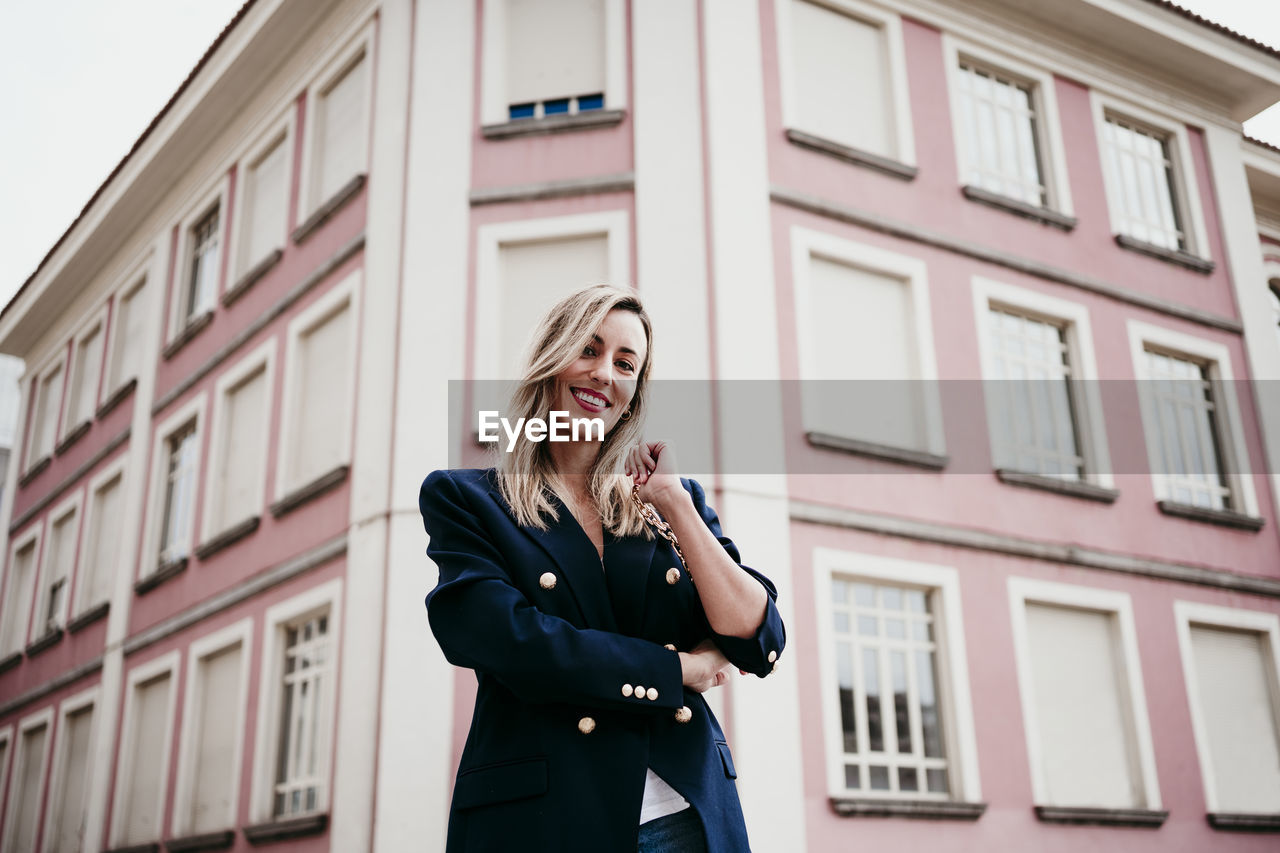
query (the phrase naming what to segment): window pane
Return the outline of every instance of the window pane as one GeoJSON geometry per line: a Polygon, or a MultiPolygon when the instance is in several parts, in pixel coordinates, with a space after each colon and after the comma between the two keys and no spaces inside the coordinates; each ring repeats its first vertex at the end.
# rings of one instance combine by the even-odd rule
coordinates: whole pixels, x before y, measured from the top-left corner
{"type": "Polygon", "coordinates": [[[235,805],[232,800],[237,711],[235,705],[240,695],[241,646],[237,644],[200,660],[198,666],[198,708],[194,722],[197,727],[193,793],[190,805],[189,826],[192,833],[209,832],[232,826],[235,819],[235,805]]]}
{"type": "Polygon", "coordinates": [[[1106,118],[1107,131],[1104,138],[1111,167],[1112,191],[1119,218],[1118,227],[1121,233],[1172,250],[1188,248],[1180,223],[1168,137],[1109,114],[1106,118]]]}
{"type": "Polygon", "coordinates": [[[0,652],[7,653],[21,648],[26,642],[29,611],[35,580],[35,566],[36,544],[33,540],[17,551],[11,563],[4,591],[4,613],[2,642],[0,652]]]}
{"type": "Polygon", "coordinates": [[[111,324],[112,345],[113,351],[108,393],[115,390],[137,374],[145,320],[143,309],[145,287],[145,283],[119,298],[111,324]]]}
{"type": "Polygon", "coordinates": [[[34,850],[35,846],[42,793],[41,781],[45,758],[48,732],[48,726],[42,724],[22,733],[17,758],[18,765],[11,781],[14,787],[10,800],[10,815],[7,819],[14,822],[14,826],[8,830],[13,841],[12,850],[34,850]]]}
{"type": "Polygon", "coordinates": [[[218,449],[219,468],[214,504],[211,530],[219,531],[260,511],[262,478],[266,465],[264,437],[267,433],[269,409],[266,397],[266,369],[259,369],[237,385],[229,389],[223,399],[221,445],[218,449]]]}
{"type": "Polygon", "coordinates": [[[320,148],[317,159],[317,191],[312,203],[317,206],[331,197],[357,174],[364,171],[367,129],[366,112],[367,60],[362,56],[318,101],[319,112],[316,126],[320,148]]]}
{"type": "Polygon", "coordinates": [[[87,800],[86,795],[93,720],[93,707],[89,706],[68,716],[60,738],[61,766],[59,771],[61,790],[50,795],[56,811],[50,824],[53,834],[50,853],[79,853],[82,849],[87,800]]]}
{"type": "Polygon", "coordinates": [[[166,768],[162,765],[163,739],[166,733],[169,702],[170,676],[166,673],[134,688],[133,719],[130,723],[130,743],[125,746],[131,750],[131,771],[122,781],[124,789],[121,796],[125,837],[121,840],[126,844],[144,843],[160,838],[163,794],[161,783],[166,768]]]}
{"type": "Polygon", "coordinates": [[[316,809],[321,802],[327,771],[328,720],[325,714],[325,705],[330,688],[330,667],[328,649],[327,617],[317,615],[281,633],[287,635],[281,693],[275,788],[273,803],[277,818],[316,809]]]}
{"type": "Polygon", "coordinates": [[[1157,422],[1155,436],[1162,467],[1157,473],[1167,479],[1171,499],[1182,503],[1216,509],[1232,508],[1232,494],[1224,469],[1217,402],[1208,364],[1149,350],[1146,354],[1147,384],[1157,422]]]}
{"type": "Polygon", "coordinates": [[[239,271],[241,275],[281,245],[284,236],[287,199],[287,177],[285,173],[286,139],[282,138],[255,164],[250,167],[245,183],[246,193],[246,221],[244,227],[245,248],[240,254],[239,271]]]}
{"type": "Polygon", "coordinates": [[[211,307],[216,294],[220,252],[220,222],[219,209],[215,206],[192,227],[190,235],[191,250],[184,310],[184,321],[188,322],[211,307]]]}
{"type": "Polygon", "coordinates": [[[345,425],[350,422],[352,408],[351,311],[346,304],[301,336],[298,343],[294,392],[298,402],[294,424],[293,449],[289,455],[288,488],[293,488],[306,483],[346,461],[349,455],[345,425]]]}
{"type": "Polygon", "coordinates": [[[100,326],[96,328],[79,341],[76,349],[72,382],[70,391],[71,411],[67,425],[72,428],[83,421],[93,417],[101,369],[102,349],[102,336],[100,326]]]}
{"type": "Polygon", "coordinates": [[[495,0],[506,3],[506,44],[495,49],[505,48],[506,78],[506,104],[519,104],[569,98],[603,92],[605,85],[605,13],[603,0],[495,0]]]}
{"type": "Polygon", "coordinates": [[[118,475],[99,487],[93,495],[89,518],[90,526],[85,551],[86,588],[79,595],[81,605],[86,608],[110,599],[114,576],[119,526],[121,522],[122,500],[122,477],[118,475]]]}
{"type": "Polygon", "coordinates": [[[39,381],[32,424],[30,450],[27,456],[28,465],[51,453],[54,447],[59,408],[61,404],[63,371],[60,365],[39,381]]]}
{"type": "Polygon", "coordinates": [[[169,446],[163,510],[160,562],[165,563],[186,557],[189,544],[198,452],[195,427],[193,423],[176,433],[168,442],[169,446]]]}

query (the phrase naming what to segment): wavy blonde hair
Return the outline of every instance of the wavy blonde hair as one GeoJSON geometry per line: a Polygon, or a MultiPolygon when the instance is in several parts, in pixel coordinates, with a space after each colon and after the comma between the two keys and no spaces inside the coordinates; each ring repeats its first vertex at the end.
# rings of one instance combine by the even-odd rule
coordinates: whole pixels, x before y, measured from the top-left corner
{"type": "MultiPolygon", "coordinates": [[[[554,305],[537,326],[525,355],[523,375],[505,413],[508,418],[548,418],[554,399],[557,377],[579,357],[611,310],[625,310],[636,314],[644,327],[646,351],[638,372],[628,420],[619,420],[605,438],[589,473],[589,493],[600,510],[603,528],[618,536],[654,536],[631,500],[632,480],[622,473],[627,448],[641,440],[646,412],[648,379],[652,362],[652,328],[649,316],[634,291],[607,285],[595,285],[575,292],[554,305]]],[[[520,523],[542,530],[549,529],[547,518],[559,522],[559,513],[552,499],[561,483],[546,442],[521,441],[508,453],[502,453],[496,466],[500,492],[520,523]]]]}

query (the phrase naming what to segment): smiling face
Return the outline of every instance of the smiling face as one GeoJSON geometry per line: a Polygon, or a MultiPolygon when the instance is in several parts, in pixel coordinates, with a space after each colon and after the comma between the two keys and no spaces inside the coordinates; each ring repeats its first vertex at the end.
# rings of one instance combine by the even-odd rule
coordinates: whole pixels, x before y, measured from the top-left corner
{"type": "Polygon", "coordinates": [[[557,376],[552,409],[569,411],[571,418],[602,418],[607,435],[626,411],[634,395],[641,370],[647,357],[645,330],[642,321],[634,312],[622,309],[611,310],[576,360],[557,376]]]}

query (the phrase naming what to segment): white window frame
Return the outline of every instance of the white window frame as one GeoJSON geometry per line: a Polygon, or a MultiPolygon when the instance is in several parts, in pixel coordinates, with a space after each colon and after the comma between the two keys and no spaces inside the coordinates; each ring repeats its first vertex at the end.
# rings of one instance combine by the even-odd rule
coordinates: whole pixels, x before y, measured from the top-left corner
{"type": "MultiPolygon", "coordinates": [[[[0,728],[0,747],[7,747],[3,758],[0,762],[0,803],[8,805],[9,771],[12,766],[14,753],[16,749],[15,736],[15,727],[12,723],[0,728]]],[[[4,813],[8,813],[7,807],[4,813]]]]}
{"type": "Polygon", "coordinates": [[[290,102],[282,115],[275,118],[262,131],[255,135],[254,140],[235,160],[235,187],[236,211],[232,224],[227,255],[228,265],[227,286],[232,287],[238,280],[266,257],[247,257],[247,230],[252,224],[245,213],[250,171],[279,144],[283,146],[285,180],[284,184],[285,208],[275,248],[283,250],[289,243],[289,203],[292,197],[296,140],[296,110],[294,102],[290,102]]]}
{"type": "MultiPolygon", "coordinates": [[[[889,102],[894,114],[889,122],[894,134],[895,150],[889,157],[909,166],[917,165],[908,81],[906,54],[901,18],[897,13],[861,0],[805,0],[840,14],[879,26],[884,33],[887,68],[889,102]]],[[[784,128],[808,132],[796,115],[798,77],[792,54],[792,37],[791,0],[775,0],[775,10],[782,120],[784,128]]],[[[843,146],[848,143],[838,140],[829,140],[843,146]]]]}
{"type": "MultiPolygon", "coordinates": [[[[1270,678],[1269,690],[1272,695],[1273,711],[1280,710],[1280,616],[1274,613],[1217,606],[1183,600],[1174,600],[1174,613],[1183,673],[1188,699],[1207,812],[1214,813],[1221,811],[1217,796],[1215,775],[1204,713],[1199,704],[1199,692],[1191,635],[1192,624],[1251,632],[1264,635],[1270,658],[1270,667],[1267,673],[1270,678]]],[[[1275,723],[1280,729],[1280,719],[1275,723]]]]}
{"type": "Polygon", "coordinates": [[[180,652],[176,649],[132,668],[126,677],[124,710],[122,716],[116,778],[114,784],[109,846],[118,847],[124,843],[125,823],[125,810],[120,798],[125,788],[125,781],[133,775],[133,757],[138,736],[135,704],[138,685],[167,673],[169,677],[167,708],[165,712],[165,728],[161,747],[160,776],[158,788],[159,795],[156,812],[158,816],[157,835],[162,834],[164,799],[169,790],[169,770],[174,729],[175,705],[180,669],[180,652]]]}
{"type": "Polygon", "coordinates": [[[166,346],[180,337],[190,323],[184,321],[189,309],[185,303],[193,252],[192,229],[216,206],[218,210],[219,254],[211,302],[204,310],[192,314],[193,321],[205,313],[214,311],[222,294],[222,285],[227,271],[228,251],[227,240],[229,181],[226,173],[218,175],[186,208],[177,225],[178,234],[176,246],[173,280],[170,284],[169,310],[167,320],[166,346]]]}
{"type": "MultiPolygon", "coordinates": [[[[94,716],[90,738],[92,745],[86,763],[86,768],[91,768],[97,739],[101,731],[99,706],[100,686],[93,686],[60,702],[58,713],[57,737],[53,744],[52,761],[50,767],[52,774],[48,790],[41,849],[46,853],[52,848],[55,815],[62,805],[65,783],[63,767],[65,757],[67,724],[71,715],[92,707],[94,716]]],[[[86,786],[86,805],[92,794],[91,786],[86,786]]]]}
{"type": "Polygon", "coordinates": [[[163,421],[155,431],[153,442],[147,518],[144,541],[145,545],[135,579],[141,580],[155,573],[159,567],[159,552],[164,510],[165,486],[168,470],[168,445],[171,437],[194,420],[197,446],[197,481],[192,491],[192,514],[186,550],[188,557],[194,556],[195,537],[201,509],[198,500],[202,493],[200,481],[203,477],[204,467],[201,463],[206,435],[205,420],[207,392],[201,391],[191,400],[163,421]]]}
{"type": "MultiPolygon", "coordinates": [[[[142,369],[142,359],[139,359],[138,374],[123,376],[113,386],[111,380],[116,370],[116,361],[122,354],[116,341],[120,333],[121,306],[128,297],[137,300],[141,294],[143,300],[134,302],[134,308],[144,310],[147,294],[142,292],[157,278],[154,255],[148,255],[131,266],[113,290],[108,324],[103,378],[102,399],[108,399],[132,380],[137,379],[142,369]]],[[[154,299],[155,288],[150,295],[154,299]]]]}
{"type": "MultiPolygon", "coordinates": [[[[32,616],[35,601],[39,594],[39,586],[41,579],[41,564],[43,560],[43,534],[48,516],[44,516],[24,532],[11,540],[5,570],[4,585],[0,589],[5,599],[12,596],[13,571],[16,560],[16,555],[30,545],[34,548],[33,562],[32,566],[33,580],[31,600],[28,601],[25,613],[18,616],[25,621],[18,646],[12,649],[0,648],[0,656],[6,656],[10,652],[24,650],[30,639],[32,616]]],[[[4,631],[4,626],[0,624],[0,632],[4,631]]],[[[0,609],[0,619],[4,612],[0,609]]]]}
{"type": "Polygon", "coordinates": [[[1055,77],[1050,71],[947,33],[943,33],[942,40],[948,87],[954,149],[959,183],[965,186],[967,172],[966,151],[959,114],[963,106],[960,63],[970,61],[984,68],[1016,79],[1032,88],[1032,103],[1037,117],[1035,139],[1043,170],[1041,178],[1045,185],[1048,198],[1044,208],[1070,216],[1075,215],[1067,171],[1067,161],[1056,95],[1055,77]]]}
{"type": "Polygon", "coordinates": [[[360,60],[366,62],[365,93],[364,167],[349,177],[368,172],[372,148],[371,140],[374,108],[375,54],[374,22],[366,22],[358,26],[350,36],[341,40],[320,58],[305,89],[305,110],[301,164],[299,175],[297,220],[303,222],[329,199],[318,197],[314,181],[314,171],[318,145],[316,119],[319,98],[360,60]]]}
{"type": "Polygon", "coordinates": [[[813,550],[815,606],[817,617],[821,698],[828,792],[833,797],[902,799],[977,802],[981,800],[979,761],[968,669],[958,570],[950,567],[820,546],[813,550]],[[882,793],[865,789],[852,790],[844,787],[844,756],[836,671],[834,628],[831,610],[833,577],[839,575],[866,581],[927,588],[932,602],[935,636],[939,714],[946,751],[949,791],[945,798],[920,792],[882,793]]]}
{"type": "MultiPolygon", "coordinates": [[[[24,766],[18,762],[18,752],[23,749],[23,739],[27,732],[42,725],[46,726],[46,740],[41,758],[41,769],[37,797],[37,822],[45,799],[42,795],[46,790],[49,779],[50,761],[55,732],[53,723],[54,709],[52,705],[20,719],[12,744],[13,757],[10,762],[14,773],[18,773],[24,766]]],[[[5,823],[0,849],[5,853],[24,853],[13,849],[15,828],[18,822],[14,821],[12,795],[17,786],[10,785],[7,792],[4,811],[5,823]]],[[[21,757],[24,763],[28,758],[24,753],[21,757]]]]}
{"type": "MultiPolygon", "coordinates": [[[[56,616],[58,627],[66,629],[72,599],[78,579],[78,568],[80,560],[80,550],[84,527],[83,504],[83,491],[77,488],[71,496],[57,505],[47,516],[48,542],[42,550],[39,561],[35,602],[36,606],[35,617],[40,620],[47,606],[46,594],[51,570],[50,560],[57,522],[65,518],[68,513],[74,513],[75,519],[72,523],[75,527],[72,543],[73,552],[68,574],[61,612],[56,616]]],[[[38,640],[49,633],[42,622],[40,632],[34,639],[38,640]]]]}
{"type": "Polygon", "coordinates": [[[320,584],[288,600],[269,607],[265,615],[260,663],[257,717],[258,721],[251,792],[250,822],[272,821],[276,751],[279,743],[279,725],[280,683],[283,677],[284,625],[313,612],[328,610],[332,674],[323,712],[332,729],[322,733],[327,781],[317,800],[316,812],[324,812],[330,807],[335,763],[333,754],[338,724],[336,716],[341,657],[341,616],[343,597],[343,583],[340,577],[320,584]]]}
{"type": "MultiPolygon", "coordinates": [[[[820,360],[816,345],[816,334],[811,325],[813,301],[810,271],[812,260],[817,258],[905,281],[910,289],[922,393],[926,446],[920,449],[940,456],[946,453],[945,433],[932,324],[927,265],[924,260],[799,226],[791,226],[792,271],[795,295],[795,313],[800,374],[801,378],[818,375],[820,360]]],[[[813,398],[802,399],[802,422],[807,430],[814,423],[813,398]]]]}
{"type": "Polygon", "coordinates": [[[336,464],[348,464],[351,458],[354,423],[354,401],[359,377],[357,371],[360,334],[360,300],[364,270],[358,269],[351,272],[290,321],[287,327],[285,365],[281,391],[280,426],[276,458],[275,494],[277,499],[308,483],[288,481],[287,474],[297,444],[291,438],[297,429],[299,384],[298,379],[300,345],[303,336],[325,321],[345,303],[350,312],[351,332],[348,356],[352,369],[350,394],[352,403],[349,416],[341,424],[344,455],[336,464]]]}
{"type": "Polygon", "coordinates": [[[95,421],[97,408],[102,398],[101,394],[107,360],[107,307],[105,302],[82,324],[73,337],[68,358],[68,367],[66,379],[65,406],[67,411],[58,438],[59,442],[65,440],[68,435],[84,423],[95,421]],[[71,419],[74,402],[72,395],[71,378],[79,368],[81,343],[96,329],[100,337],[99,344],[103,349],[97,376],[93,377],[94,390],[89,409],[86,415],[73,423],[71,419]]]}
{"type": "Polygon", "coordinates": [[[1183,251],[1204,260],[1213,260],[1190,146],[1189,135],[1184,124],[1119,98],[1090,89],[1090,101],[1104,182],[1111,233],[1115,235],[1123,234],[1119,227],[1122,207],[1118,180],[1111,172],[1105,136],[1106,115],[1110,114],[1148,126],[1151,130],[1166,135],[1170,160],[1174,171],[1172,194],[1178,213],[1182,215],[1187,246],[1183,251]]]}
{"type": "Polygon", "coordinates": [[[630,215],[625,209],[600,212],[528,219],[482,225],[477,229],[476,282],[477,305],[473,362],[476,377],[484,379],[511,379],[499,376],[500,311],[498,303],[500,290],[501,251],[503,245],[544,240],[571,239],[604,235],[607,244],[608,280],[620,285],[631,280],[630,233],[630,215]]]}
{"type": "Polygon", "coordinates": [[[241,664],[237,694],[234,698],[235,728],[236,732],[231,793],[232,813],[226,816],[226,827],[235,827],[246,731],[249,672],[252,662],[253,619],[246,618],[193,641],[188,650],[177,776],[170,831],[170,836],[183,837],[192,831],[186,820],[194,794],[196,761],[195,709],[200,703],[199,665],[202,660],[237,645],[241,648],[241,664]]]}
{"type": "Polygon", "coordinates": [[[1035,705],[1034,676],[1027,625],[1027,603],[1079,609],[1104,613],[1112,619],[1119,642],[1117,666],[1124,681],[1120,687],[1122,698],[1128,700],[1121,709],[1132,736],[1137,781],[1141,786],[1139,808],[1158,810],[1162,808],[1153,743],[1131,601],[1129,593],[1014,576],[1007,579],[1014,650],[1034,803],[1038,806],[1060,805],[1049,800],[1040,742],[1039,723],[1035,705]]]}
{"type": "MultiPolygon", "coordinates": [[[[1146,379],[1145,345],[1149,344],[1197,360],[1209,362],[1210,380],[1214,383],[1223,471],[1233,498],[1239,498],[1235,511],[1253,517],[1259,516],[1259,510],[1243,428],[1240,407],[1234,387],[1234,376],[1229,349],[1221,344],[1162,327],[1131,319],[1126,322],[1135,377],[1140,380],[1146,379]]],[[[1144,383],[1139,382],[1144,436],[1147,447],[1153,488],[1157,500],[1172,499],[1167,476],[1159,473],[1163,463],[1159,458],[1157,435],[1159,421],[1144,383]]]]}
{"type": "MultiPolygon", "coordinates": [[[[211,475],[205,478],[203,507],[206,511],[215,506],[221,486],[220,478],[212,473],[220,470],[223,440],[227,430],[227,397],[229,392],[248,377],[261,369],[264,373],[264,400],[266,423],[260,439],[265,464],[269,451],[270,427],[273,415],[275,370],[277,343],[273,336],[219,376],[215,385],[211,435],[206,466],[211,475]]],[[[242,516],[225,520],[220,529],[214,530],[214,512],[202,511],[199,540],[205,543],[218,534],[254,516],[261,514],[266,492],[266,474],[265,467],[258,480],[256,498],[251,505],[244,507],[242,516]]]]}
{"type": "MultiPolygon", "coordinates": [[[[510,105],[506,97],[506,39],[507,21],[505,0],[487,0],[483,5],[481,27],[481,124],[486,125],[504,124],[510,121],[538,121],[539,119],[510,119],[508,110],[510,105]]],[[[603,110],[613,111],[626,109],[628,84],[627,73],[627,12],[624,0],[603,0],[605,73],[603,110]]]]}
{"type": "Polygon", "coordinates": [[[31,381],[26,390],[31,403],[28,421],[23,431],[26,437],[24,442],[22,472],[26,473],[45,458],[53,456],[62,434],[61,423],[64,413],[68,382],[67,366],[68,362],[68,346],[64,343],[60,343],[55,353],[45,359],[43,364],[38,370],[31,373],[31,381]],[[53,411],[54,423],[51,446],[37,457],[32,455],[36,442],[36,428],[41,406],[41,390],[46,379],[58,370],[62,372],[57,404],[53,411]]]}
{"type": "MultiPolygon", "coordinates": [[[[1077,409],[1077,443],[1084,461],[1084,481],[1106,488],[1114,488],[1099,382],[1099,375],[1088,308],[1082,304],[980,276],[974,275],[971,279],[975,319],[983,377],[988,380],[995,375],[996,355],[987,332],[990,308],[1006,309],[1064,327],[1072,378],[1079,381],[1080,395],[1072,397],[1077,409]]],[[[990,395],[985,395],[988,423],[992,425],[999,414],[990,395]]],[[[993,458],[997,458],[995,430],[988,429],[993,458]]]]}
{"type": "MultiPolygon", "coordinates": [[[[101,487],[115,477],[120,477],[120,499],[123,505],[126,494],[124,490],[128,484],[128,465],[129,455],[125,453],[108,463],[89,480],[85,495],[84,512],[78,552],[78,568],[85,563],[84,549],[88,543],[87,537],[93,523],[96,505],[95,496],[101,487]]],[[[107,599],[92,601],[86,600],[87,578],[84,572],[77,571],[72,610],[73,614],[77,616],[110,599],[110,593],[107,599]]],[[[113,578],[119,570],[119,560],[121,551],[118,546],[115,555],[115,561],[110,570],[113,578]]]]}

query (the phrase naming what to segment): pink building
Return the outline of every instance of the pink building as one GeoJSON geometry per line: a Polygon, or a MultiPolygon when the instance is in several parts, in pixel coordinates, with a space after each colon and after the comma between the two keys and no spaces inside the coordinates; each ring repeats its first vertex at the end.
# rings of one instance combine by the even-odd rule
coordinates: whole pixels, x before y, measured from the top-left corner
{"type": "Polygon", "coordinates": [[[450,460],[448,380],[509,375],[535,314],[559,294],[592,281],[634,282],[656,319],[656,375],[670,379],[893,380],[919,391],[875,410],[841,408],[806,384],[796,405],[761,398],[749,430],[716,398],[704,403],[718,453],[770,432],[785,441],[759,450],[800,473],[699,475],[746,560],[776,581],[791,641],[774,678],[735,679],[712,699],[730,737],[755,850],[1273,850],[1280,819],[1280,396],[1267,390],[1280,373],[1280,151],[1243,139],[1239,123],[1280,99],[1280,53],[1155,0],[945,3],[934,0],[547,0],[250,0],[0,316],[0,352],[25,359],[20,420],[0,513],[0,851],[441,850],[453,775],[468,724],[475,678],[446,664],[427,627],[422,598],[435,582],[415,501],[421,479],[450,460]],[[999,394],[975,381],[1035,377],[1043,398],[999,394]],[[960,419],[945,399],[955,386],[986,394],[960,419]]]}

